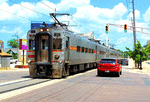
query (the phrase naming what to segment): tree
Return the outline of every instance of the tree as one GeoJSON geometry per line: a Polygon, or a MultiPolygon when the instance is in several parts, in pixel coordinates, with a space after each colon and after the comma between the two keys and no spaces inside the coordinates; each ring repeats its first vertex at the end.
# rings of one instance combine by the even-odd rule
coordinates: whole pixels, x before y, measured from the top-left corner
{"type": "Polygon", "coordinates": [[[20,46],[18,44],[16,40],[17,39],[11,39],[13,40],[9,40],[7,43],[8,46],[12,48],[16,48],[20,46]]]}
{"type": "Polygon", "coordinates": [[[123,51],[119,49],[118,48],[119,53],[120,51],[123,58],[128,58],[128,52],[127,51],[123,51]]]}
{"type": "MultiPolygon", "coordinates": [[[[11,39],[13,40],[9,40],[7,43],[8,46],[12,48],[16,48],[20,46],[18,44],[16,40],[17,39],[11,39]]],[[[10,50],[11,51],[6,52],[10,54],[11,53],[13,58],[16,59],[17,59],[17,53],[15,53],[10,50]]]]}
{"type": "Polygon", "coordinates": [[[123,56],[124,58],[128,58],[128,51],[124,51],[123,54],[123,56]]]}
{"type": "Polygon", "coordinates": [[[136,61],[134,62],[137,63],[138,63],[138,67],[139,69],[140,60],[142,62],[148,60],[148,53],[149,53],[147,49],[149,48],[145,47],[147,48],[142,47],[139,41],[137,41],[137,45],[136,43],[133,51],[126,47],[126,48],[128,51],[128,53],[130,57],[131,58],[136,61]],[[143,51],[140,51],[140,47],[142,50],[143,51]]]}

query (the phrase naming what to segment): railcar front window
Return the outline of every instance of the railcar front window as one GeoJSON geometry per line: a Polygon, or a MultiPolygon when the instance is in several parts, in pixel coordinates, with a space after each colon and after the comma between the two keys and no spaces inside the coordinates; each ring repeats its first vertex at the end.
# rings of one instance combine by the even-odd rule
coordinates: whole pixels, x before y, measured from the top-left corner
{"type": "Polygon", "coordinates": [[[102,59],[100,63],[105,64],[103,63],[107,63],[116,64],[116,63],[115,59],[102,59]]]}
{"type": "Polygon", "coordinates": [[[35,41],[33,40],[29,40],[29,50],[35,50],[35,41]]]}
{"type": "Polygon", "coordinates": [[[42,49],[43,49],[47,50],[48,48],[48,40],[47,39],[43,39],[42,42],[42,49]]]}
{"type": "Polygon", "coordinates": [[[56,50],[61,50],[62,48],[62,39],[53,39],[53,49],[56,50]]]}

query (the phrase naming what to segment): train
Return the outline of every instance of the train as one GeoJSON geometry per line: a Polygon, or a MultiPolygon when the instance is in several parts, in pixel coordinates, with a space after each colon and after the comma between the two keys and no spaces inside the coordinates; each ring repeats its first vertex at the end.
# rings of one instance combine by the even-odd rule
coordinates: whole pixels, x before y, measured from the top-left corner
{"type": "Polygon", "coordinates": [[[46,22],[38,23],[31,23],[31,30],[28,31],[27,36],[27,60],[29,67],[29,73],[31,78],[37,77],[43,75],[47,77],[54,78],[61,78],[70,75],[70,73],[76,73],[79,71],[85,70],[89,68],[96,68],[99,61],[103,58],[109,58],[107,57],[116,58],[120,58],[122,53],[114,49],[111,49],[101,44],[94,39],[89,39],[85,38],[73,33],[72,31],[68,30],[67,26],[66,25],[61,23],[56,19],[56,14],[54,13],[49,14],[53,16],[56,22],[50,24],[44,23],[46,22]]]}

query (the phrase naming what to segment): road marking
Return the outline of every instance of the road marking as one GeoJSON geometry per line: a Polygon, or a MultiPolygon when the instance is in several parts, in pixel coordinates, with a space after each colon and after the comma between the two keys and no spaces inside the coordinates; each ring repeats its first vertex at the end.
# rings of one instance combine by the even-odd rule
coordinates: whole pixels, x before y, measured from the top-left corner
{"type": "Polygon", "coordinates": [[[31,86],[23,88],[16,90],[1,94],[0,96],[0,100],[3,100],[14,96],[28,92],[36,89],[44,87],[49,85],[63,81],[68,79],[83,75],[97,70],[98,69],[95,69],[88,71],[84,73],[79,73],[72,76],[69,76],[65,79],[57,79],[46,82],[31,86]]]}
{"type": "Polygon", "coordinates": [[[33,78],[22,78],[22,79],[10,81],[8,82],[1,83],[0,86],[10,84],[19,82],[29,80],[33,78]]]}

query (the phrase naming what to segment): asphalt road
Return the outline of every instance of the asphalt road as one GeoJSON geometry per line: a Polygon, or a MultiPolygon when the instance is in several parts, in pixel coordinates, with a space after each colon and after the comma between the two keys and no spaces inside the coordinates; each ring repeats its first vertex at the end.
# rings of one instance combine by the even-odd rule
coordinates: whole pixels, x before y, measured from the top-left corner
{"type": "Polygon", "coordinates": [[[30,78],[29,75],[29,70],[27,69],[19,69],[15,70],[4,70],[0,72],[0,83],[9,82],[9,81],[18,80],[24,78],[30,78]]]}
{"type": "MultiPolygon", "coordinates": [[[[47,83],[43,83],[37,86],[34,86],[34,89],[30,88],[30,91],[29,89],[25,89],[21,91],[22,93],[6,99],[0,101],[5,102],[115,102],[150,102],[150,78],[149,76],[145,74],[130,73],[126,70],[129,70],[126,66],[126,69],[124,67],[123,74],[121,77],[115,77],[111,75],[107,75],[98,77],[96,72],[98,71],[96,69],[89,71],[81,73],[62,79],[55,79],[47,83]],[[41,87],[39,87],[43,85],[42,84],[46,86],[41,87]]],[[[14,92],[10,93],[13,94],[13,93],[14,92]]]]}

